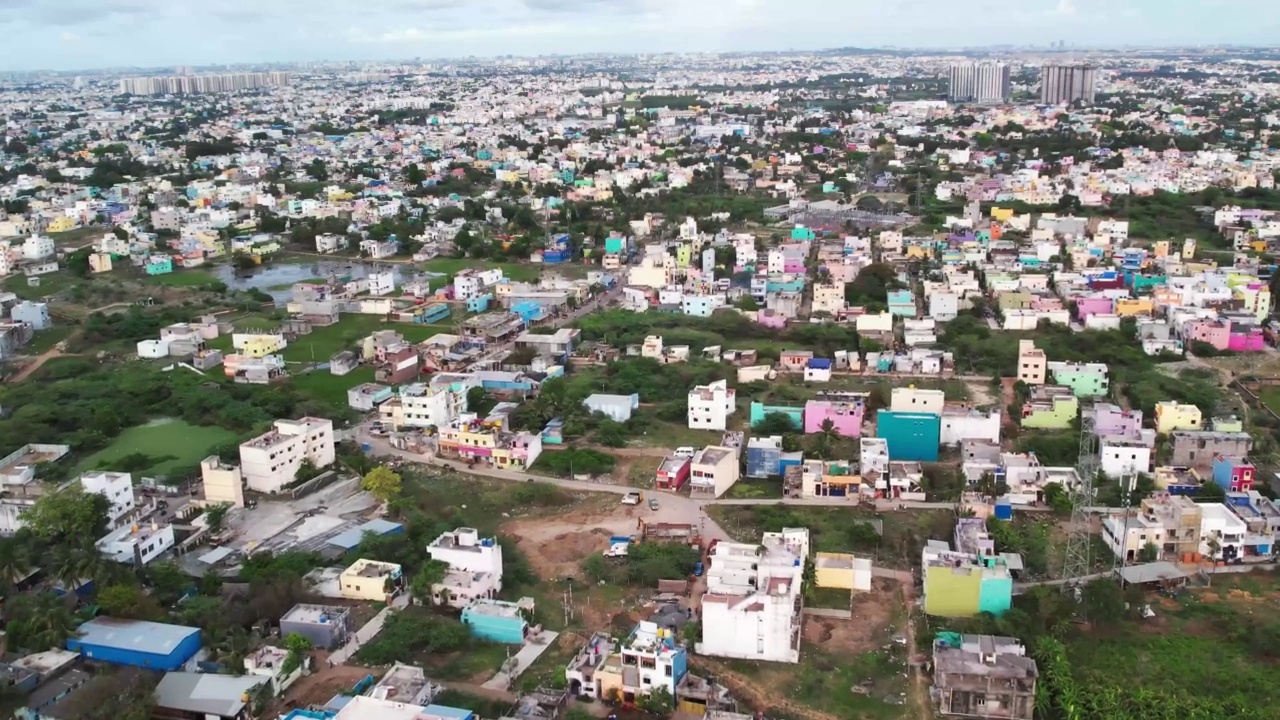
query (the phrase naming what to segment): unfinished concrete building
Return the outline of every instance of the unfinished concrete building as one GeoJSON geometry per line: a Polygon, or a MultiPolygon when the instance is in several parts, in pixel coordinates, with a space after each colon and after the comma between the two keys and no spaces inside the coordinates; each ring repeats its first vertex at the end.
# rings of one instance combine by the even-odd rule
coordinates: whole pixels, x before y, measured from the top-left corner
{"type": "Polygon", "coordinates": [[[1037,671],[1036,662],[1026,656],[1026,649],[1017,639],[985,635],[966,635],[944,632],[935,637],[933,658],[934,682],[931,693],[941,715],[950,717],[973,718],[1005,718],[1015,720],[1031,720],[1034,712],[1037,671]]]}

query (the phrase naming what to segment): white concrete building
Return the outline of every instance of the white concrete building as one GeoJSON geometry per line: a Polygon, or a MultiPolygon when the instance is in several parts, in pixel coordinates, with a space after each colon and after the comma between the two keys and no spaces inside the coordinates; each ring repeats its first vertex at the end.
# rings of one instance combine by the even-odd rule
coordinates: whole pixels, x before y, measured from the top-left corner
{"type": "Polygon", "coordinates": [[[371,272],[366,276],[369,284],[369,293],[374,296],[384,296],[393,294],[396,288],[395,279],[395,275],[391,270],[383,271],[371,272]]]}
{"type": "Polygon", "coordinates": [[[155,560],[175,545],[175,533],[172,525],[153,523],[142,525],[122,525],[96,542],[98,550],[116,562],[143,566],[155,560]]]}
{"type": "Polygon", "coordinates": [[[108,511],[109,527],[116,528],[122,519],[135,509],[135,501],[131,473],[97,471],[84,474],[78,479],[85,492],[100,495],[107,499],[110,504],[108,511]]]}
{"type": "Polygon", "coordinates": [[[736,391],[728,387],[726,380],[719,380],[708,385],[695,387],[688,393],[687,426],[692,429],[724,431],[727,427],[727,417],[734,412],[736,405],[736,391]]]}
{"type": "Polygon", "coordinates": [[[332,421],[324,418],[306,417],[296,420],[277,420],[273,430],[240,445],[241,470],[248,487],[259,492],[274,493],[293,482],[303,461],[309,461],[315,468],[322,468],[332,464],[335,460],[334,437],[332,421]]]}
{"type": "Polygon", "coordinates": [[[1122,478],[1150,472],[1152,448],[1140,441],[1111,437],[1102,439],[1099,446],[1100,460],[1100,469],[1108,478],[1122,478]]]}
{"type": "Polygon", "coordinates": [[[1000,441],[1001,415],[1000,410],[992,410],[985,413],[977,410],[961,409],[944,409],[941,414],[940,435],[940,444],[947,446],[957,445],[966,440],[986,440],[996,443],[1000,441]]]}
{"type": "Polygon", "coordinates": [[[502,588],[503,566],[502,549],[496,538],[482,538],[476,529],[464,527],[444,533],[433,541],[427,549],[431,559],[447,563],[450,569],[442,581],[434,584],[432,588],[432,599],[435,604],[461,608],[480,598],[495,599],[502,588]]]}
{"type": "Polygon", "coordinates": [[[42,260],[54,256],[56,250],[54,242],[50,237],[39,235],[32,235],[25,239],[22,245],[22,260],[42,260]]]}
{"type": "Polygon", "coordinates": [[[1244,556],[1244,539],[1248,529],[1247,524],[1234,513],[1224,504],[1200,504],[1201,518],[1201,535],[1199,552],[1208,559],[1212,555],[1209,540],[1214,539],[1218,543],[1217,561],[1244,556]]]}
{"type": "Polygon", "coordinates": [[[480,387],[480,381],[472,376],[457,375],[457,380],[448,387],[432,387],[424,383],[419,383],[402,387],[399,395],[379,405],[380,416],[384,423],[389,423],[395,431],[405,428],[445,427],[457,419],[459,413],[467,411],[466,394],[472,387],[480,387]]]}
{"type": "Polygon", "coordinates": [[[700,653],[713,656],[779,662],[798,662],[803,606],[800,590],[801,580],[809,550],[808,529],[785,528],[781,533],[764,533],[761,546],[739,543],[718,543],[709,559],[708,592],[702,599],[702,641],[697,648],[700,653]]]}
{"type": "Polygon", "coordinates": [[[213,505],[228,503],[235,507],[244,507],[243,478],[239,467],[223,464],[218,456],[214,455],[201,460],[201,469],[202,485],[206,501],[213,505]]]}

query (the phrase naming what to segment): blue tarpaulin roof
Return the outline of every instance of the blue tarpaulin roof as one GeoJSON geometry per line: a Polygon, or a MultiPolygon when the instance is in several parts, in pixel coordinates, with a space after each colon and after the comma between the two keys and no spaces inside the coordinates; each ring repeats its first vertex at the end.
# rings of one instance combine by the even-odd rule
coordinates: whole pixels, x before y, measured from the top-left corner
{"type": "Polygon", "coordinates": [[[379,519],[375,519],[341,533],[329,539],[328,544],[347,550],[352,549],[359,545],[365,533],[369,532],[379,535],[391,534],[404,531],[401,524],[379,519]]]}

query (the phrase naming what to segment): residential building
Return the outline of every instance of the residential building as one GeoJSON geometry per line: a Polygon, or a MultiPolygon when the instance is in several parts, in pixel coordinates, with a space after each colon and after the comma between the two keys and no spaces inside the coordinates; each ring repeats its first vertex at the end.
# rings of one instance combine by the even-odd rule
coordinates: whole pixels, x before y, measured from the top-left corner
{"type": "Polygon", "coordinates": [[[96,542],[97,549],[112,560],[141,567],[161,557],[175,545],[174,527],[170,524],[153,521],[148,524],[121,525],[96,542]]]}
{"type": "Polygon", "coordinates": [[[261,358],[278,353],[287,347],[287,342],[283,334],[277,333],[232,333],[232,345],[238,351],[240,355],[252,358],[261,358]]]}
{"type": "Polygon", "coordinates": [[[1038,669],[1034,660],[1026,656],[1026,650],[1020,642],[1013,638],[984,635],[962,635],[950,632],[940,632],[935,637],[933,651],[933,682],[932,695],[942,716],[969,718],[1001,718],[1011,720],[1032,720],[1035,714],[1038,669]]]}
{"type": "Polygon", "coordinates": [[[1028,385],[1043,385],[1046,381],[1048,361],[1044,351],[1035,347],[1033,340],[1025,339],[1019,341],[1018,368],[1018,380],[1028,385]]]}
{"type": "Polygon", "coordinates": [[[1012,580],[1006,559],[995,553],[994,542],[986,530],[985,521],[979,518],[959,518],[954,534],[955,550],[946,541],[928,540],[922,554],[926,614],[953,617],[967,617],[983,612],[999,615],[1011,608],[1012,596],[1012,580]]]}
{"type": "Polygon", "coordinates": [[[782,435],[774,436],[753,436],[747,440],[746,457],[746,477],[763,478],[781,475],[780,460],[782,453],[782,435]]]}
{"type": "Polygon", "coordinates": [[[402,569],[400,564],[364,559],[359,559],[339,574],[339,588],[342,597],[353,600],[363,600],[373,602],[388,602],[399,590],[404,583],[402,569]]]}
{"type": "Polygon", "coordinates": [[[630,395],[619,395],[595,393],[584,399],[582,405],[591,413],[600,413],[617,422],[624,423],[630,420],[632,414],[639,406],[639,395],[634,393],[630,395]]]}
{"type": "Polygon", "coordinates": [[[373,383],[363,383],[349,389],[347,393],[348,407],[361,412],[370,412],[376,409],[383,403],[394,396],[394,390],[389,386],[373,383]]]}
{"type": "Polygon", "coordinates": [[[1212,480],[1225,492],[1233,493],[1248,492],[1253,491],[1256,475],[1256,468],[1253,463],[1242,457],[1218,455],[1213,458],[1212,467],[1212,480]]]}
{"type": "Polygon", "coordinates": [[[1010,66],[996,62],[965,62],[951,64],[949,70],[948,100],[955,102],[1000,103],[1007,102],[1011,93],[1011,73],[1010,66]]]}
{"type": "Polygon", "coordinates": [[[1040,104],[1045,105],[1071,104],[1078,101],[1091,106],[1095,101],[1096,84],[1096,69],[1088,65],[1072,65],[1046,64],[1041,67],[1040,76],[1040,104]]]}
{"type": "Polygon", "coordinates": [[[280,618],[280,632],[283,637],[295,632],[310,641],[313,647],[328,650],[341,646],[353,630],[349,607],[344,606],[324,605],[301,603],[296,605],[280,618]]]}
{"type": "Polygon", "coordinates": [[[1211,468],[1215,457],[1224,456],[1247,457],[1253,448],[1253,437],[1246,432],[1176,431],[1171,432],[1172,450],[1171,465],[1196,468],[1206,470],[1211,468]]]}
{"type": "Polygon", "coordinates": [[[467,409],[466,395],[471,388],[480,386],[478,380],[472,376],[444,386],[418,383],[401,387],[398,395],[380,404],[379,410],[382,420],[397,431],[407,428],[445,427],[458,418],[459,414],[467,409]]]}
{"type": "Polygon", "coordinates": [[[131,473],[101,471],[82,474],[78,480],[84,492],[100,495],[108,501],[107,518],[109,527],[118,527],[122,520],[136,508],[131,473]]]}
{"type": "Polygon", "coordinates": [[[22,301],[12,307],[10,311],[10,318],[15,322],[27,323],[35,331],[41,331],[49,328],[52,324],[47,303],[43,302],[22,301]]]}
{"type": "Polygon", "coordinates": [[[438,449],[441,455],[456,456],[468,461],[473,459],[497,468],[521,471],[530,467],[542,452],[542,434],[523,431],[513,433],[493,424],[487,425],[473,413],[461,413],[456,420],[439,429],[438,449]]]}
{"type": "Polygon", "coordinates": [[[1149,544],[1162,549],[1166,544],[1166,529],[1161,522],[1143,513],[1136,513],[1129,511],[1124,511],[1118,514],[1107,515],[1101,523],[1101,538],[1116,556],[1128,562],[1138,562],[1145,547],[1149,544]]]}
{"type": "Polygon", "coordinates": [[[1152,447],[1142,441],[1113,437],[1100,438],[1099,450],[1100,460],[1099,469],[1110,479],[1131,478],[1136,475],[1150,473],[1151,465],[1152,447]]]}
{"type": "Polygon", "coordinates": [[[1079,413],[1079,400],[1068,387],[1046,385],[1034,387],[1030,396],[1022,408],[1022,427],[1027,428],[1052,429],[1068,429],[1079,413]]]}
{"type": "Polygon", "coordinates": [[[297,663],[291,667],[287,661],[289,657],[289,651],[284,648],[271,645],[262,645],[244,658],[244,670],[246,675],[239,679],[257,679],[259,683],[265,682],[269,683],[272,696],[279,696],[306,672],[310,672],[312,659],[309,653],[304,653],[297,663]]]}
{"type": "Polygon", "coordinates": [[[664,458],[655,473],[655,485],[657,489],[673,491],[679,490],[688,482],[691,469],[691,458],[672,456],[664,458]]]}
{"type": "Polygon", "coordinates": [[[999,410],[993,410],[986,412],[965,408],[944,408],[941,415],[939,444],[946,446],[954,446],[970,440],[983,440],[999,444],[1001,425],[1001,414],[999,410]]]}
{"type": "Polygon", "coordinates": [[[711,430],[723,431],[727,429],[727,418],[734,412],[736,405],[736,391],[728,387],[726,380],[718,380],[708,385],[695,387],[688,393],[687,404],[687,424],[690,429],[711,430]]]}
{"type": "Polygon", "coordinates": [[[1165,435],[1182,430],[1198,431],[1202,429],[1203,419],[1203,414],[1199,407],[1174,401],[1156,402],[1154,414],[1157,434],[1165,435]]]}
{"type": "Polygon", "coordinates": [[[141,668],[154,671],[170,671],[180,669],[201,650],[201,632],[199,628],[146,621],[98,616],[80,625],[74,635],[66,641],[66,648],[96,662],[141,668]]]}
{"type": "Polygon", "coordinates": [[[214,505],[227,503],[234,507],[244,507],[243,478],[239,467],[224,464],[218,456],[214,455],[201,460],[201,471],[202,487],[205,499],[209,503],[214,505]]]}
{"type": "Polygon", "coordinates": [[[1140,513],[1142,517],[1161,528],[1162,541],[1159,545],[1163,557],[1171,557],[1181,562],[1194,562],[1199,556],[1199,545],[1201,537],[1202,517],[1202,507],[1187,496],[1162,493],[1143,499],[1140,504],[1140,513]]]}
{"type": "Polygon", "coordinates": [[[571,663],[567,672],[571,691],[576,687],[580,694],[602,698],[616,698],[624,703],[634,703],[638,699],[660,688],[666,689],[672,698],[676,697],[676,689],[688,673],[687,651],[677,643],[675,634],[651,621],[640,621],[626,639],[619,642],[598,636],[593,637],[587,648],[571,663]]]}
{"type": "Polygon", "coordinates": [[[724,542],[718,543],[709,557],[707,574],[708,590],[702,601],[702,640],[698,645],[698,653],[738,659],[798,663],[803,605],[800,585],[809,550],[809,538],[807,529],[784,528],[781,533],[765,533],[760,545],[724,542]]]}
{"type": "Polygon", "coordinates": [[[276,420],[273,429],[240,445],[241,472],[249,489],[265,493],[276,493],[296,480],[298,471],[304,461],[316,468],[325,468],[335,461],[334,437],[332,421],[324,418],[305,417],[297,420],[276,420]]]}
{"type": "Polygon", "coordinates": [[[1233,512],[1227,505],[1219,503],[1205,503],[1200,505],[1201,515],[1200,541],[1198,551],[1201,556],[1215,562],[1220,561],[1229,563],[1245,556],[1245,543],[1248,528],[1245,522],[1233,512]]]}
{"type": "Polygon", "coordinates": [[[695,454],[689,465],[689,472],[691,495],[700,496],[721,497],[740,479],[740,468],[738,454],[734,449],[717,446],[708,446],[695,454]]]}
{"type": "Polygon", "coordinates": [[[914,385],[904,388],[893,388],[891,392],[890,411],[904,413],[922,413],[941,414],[945,404],[945,393],[941,390],[916,388],[914,385]]]}
{"type": "Polygon", "coordinates": [[[937,460],[940,441],[940,416],[936,414],[915,412],[896,412],[882,409],[877,412],[877,436],[886,440],[890,459],[923,462],[933,462],[937,460]]]}
{"type": "Polygon", "coordinates": [[[753,401],[749,407],[749,423],[753,428],[771,414],[779,414],[786,415],[795,430],[803,429],[803,407],[789,406],[767,405],[753,401]]]}
{"type": "Polygon", "coordinates": [[[866,406],[862,400],[847,402],[820,400],[808,400],[803,412],[805,434],[821,433],[826,423],[830,422],[835,432],[841,437],[857,438],[861,436],[862,428],[866,406]]]}
{"type": "Polygon", "coordinates": [[[447,605],[461,609],[478,598],[495,598],[502,588],[503,567],[502,548],[495,538],[482,538],[477,530],[463,527],[440,535],[426,549],[432,559],[448,564],[449,571],[444,579],[432,587],[433,600],[437,604],[447,605]]]}
{"type": "Polygon", "coordinates": [[[474,600],[463,609],[461,619],[463,623],[468,626],[473,636],[492,642],[516,645],[523,644],[530,628],[524,614],[533,610],[533,600],[525,597],[519,602],[511,602],[487,598],[479,598],[474,600]]]}
{"type": "Polygon", "coordinates": [[[815,571],[814,582],[817,587],[866,591],[871,591],[872,563],[871,558],[861,558],[849,553],[816,552],[815,557],[815,571]]]}
{"type": "Polygon", "coordinates": [[[1109,394],[1108,369],[1107,365],[1100,363],[1049,362],[1047,367],[1054,383],[1069,387],[1077,398],[1104,397],[1109,394]]]}

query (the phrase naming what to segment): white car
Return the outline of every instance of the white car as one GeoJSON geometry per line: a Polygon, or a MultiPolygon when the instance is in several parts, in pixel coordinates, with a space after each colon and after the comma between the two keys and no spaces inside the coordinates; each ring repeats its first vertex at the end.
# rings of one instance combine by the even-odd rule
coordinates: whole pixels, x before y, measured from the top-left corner
{"type": "Polygon", "coordinates": [[[682,459],[692,459],[696,454],[696,448],[689,446],[683,446],[675,449],[673,453],[674,457],[682,459]]]}
{"type": "Polygon", "coordinates": [[[641,501],[641,494],[638,492],[628,492],[622,500],[622,504],[627,505],[638,505],[641,501]]]}

